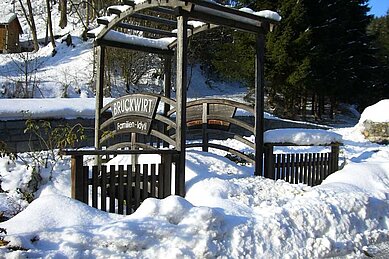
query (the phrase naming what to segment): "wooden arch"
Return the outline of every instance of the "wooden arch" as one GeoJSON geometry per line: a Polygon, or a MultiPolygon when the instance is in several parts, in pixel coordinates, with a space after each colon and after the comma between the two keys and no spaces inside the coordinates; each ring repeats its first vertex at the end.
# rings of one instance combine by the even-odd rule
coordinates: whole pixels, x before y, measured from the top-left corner
{"type": "Polygon", "coordinates": [[[177,59],[176,72],[176,121],[175,148],[179,153],[178,165],[181,177],[180,182],[184,182],[185,172],[186,124],[186,111],[187,59],[188,37],[197,33],[220,26],[225,26],[252,33],[256,36],[255,83],[255,144],[255,175],[262,175],[263,156],[264,94],[264,68],[263,64],[264,58],[264,34],[271,30],[274,24],[278,22],[278,17],[275,13],[268,11],[256,13],[246,8],[240,10],[204,0],[149,0],[140,1],[124,1],[124,5],[109,6],[107,16],[97,18],[98,27],[88,32],[88,37],[94,38],[97,50],[98,62],[96,89],[95,145],[96,149],[101,149],[100,142],[101,137],[100,126],[102,122],[103,100],[104,65],[105,47],[109,46],[159,54],[165,56],[165,80],[164,91],[165,97],[170,98],[171,78],[171,59],[175,50],[177,59]],[[140,21],[147,21],[147,25],[142,25],[140,21]]]}

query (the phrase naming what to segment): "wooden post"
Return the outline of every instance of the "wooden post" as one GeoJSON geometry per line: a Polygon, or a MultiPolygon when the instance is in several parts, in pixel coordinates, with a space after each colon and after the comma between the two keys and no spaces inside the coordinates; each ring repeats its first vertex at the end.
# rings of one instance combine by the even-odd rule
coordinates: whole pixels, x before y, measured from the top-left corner
{"type": "Polygon", "coordinates": [[[178,195],[185,197],[185,159],[186,154],[185,150],[186,146],[186,118],[187,78],[187,53],[188,45],[187,38],[188,34],[187,29],[187,22],[188,18],[180,9],[177,18],[177,68],[176,97],[177,101],[176,116],[176,122],[177,126],[176,131],[176,136],[177,150],[180,152],[178,164],[179,168],[178,169],[178,188],[179,186],[178,195]]]}
{"type": "MultiPolygon", "coordinates": [[[[97,62],[96,85],[96,93],[95,116],[95,135],[94,144],[96,149],[100,149],[101,148],[100,143],[101,134],[100,130],[101,120],[101,110],[103,106],[103,95],[104,75],[104,71],[105,61],[104,63],[105,55],[105,47],[103,46],[97,46],[97,62]]],[[[100,166],[101,162],[100,156],[96,156],[96,164],[100,166]]]]}
{"type": "MultiPolygon", "coordinates": [[[[171,97],[171,66],[172,60],[171,56],[165,56],[164,59],[164,96],[170,99],[171,97]]],[[[164,105],[163,115],[167,117],[167,113],[170,109],[170,105],[166,103],[164,105]]],[[[163,124],[163,133],[167,135],[167,125],[165,124],[163,124]]],[[[168,147],[169,145],[168,143],[164,141],[163,143],[163,147],[168,147]]]]}
{"type": "Polygon", "coordinates": [[[267,178],[273,179],[275,178],[274,171],[274,158],[273,149],[273,145],[269,144],[266,144],[265,147],[265,152],[264,157],[265,155],[264,172],[264,177],[267,178]]]}
{"type": "Polygon", "coordinates": [[[332,144],[331,147],[332,161],[329,163],[332,163],[332,171],[329,173],[332,173],[339,170],[338,162],[339,158],[339,144],[332,144]]]}
{"type": "Polygon", "coordinates": [[[172,166],[171,168],[172,162],[172,155],[170,154],[162,154],[161,156],[162,172],[159,172],[164,174],[163,181],[164,179],[163,188],[163,198],[167,197],[167,196],[171,195],[171,187],[172,181],[171,182],[172,171],[172,166]]]}
{"type": "Polygon", "coordinates": [[[255,72],[255,170],[254,175],[258,176],[262,175],[263,163],[263,146],[264,138],[263,140],[264,122],[264,46],[264,35],[261,33],[257,35],[256,44],[255,72]]]}
{"type": "Polygon", "coordinates": [[[208,152],[208,132],[207,128],[208,122],[208,103],[203,103],[202,110],[202,151],[207,152],[208,152]]]}
{"type": "Polygon", "coordinates": [[[74,199],[84,202],[84,193],[83,186],[84,188],[83,180],[84,182],[83,171],[83,156],[81,155],[72,155],[71,158],[71,197],[74,199]]]}

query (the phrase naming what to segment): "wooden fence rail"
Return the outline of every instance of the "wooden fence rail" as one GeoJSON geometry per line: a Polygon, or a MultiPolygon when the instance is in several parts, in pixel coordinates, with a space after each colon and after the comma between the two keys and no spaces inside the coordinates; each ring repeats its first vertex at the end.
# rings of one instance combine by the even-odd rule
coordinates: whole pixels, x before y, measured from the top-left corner
{"type": "Polygon", "coordinates": [[[338,170],[339,148],[339,143],[335,143],[331,144],[331,152],[315,153],[280,154],[274,154],[274,146],[294,146],[293,144],[271,143],[267,143],[265,146],[265,168],[264,176],[268,178],[276,180],[278,179],[282,179],[288,182],[297,184],[302,183],[312,186],[318,185],[329,175],[338,170]]]}
{"type": "Polygon", "coordinates": [[[134,212],[146,198],[152,197],[157,198],[164,198],[172,194],[172,179],[175,185],[175,194],[179,194],[185,184],[177,181],[179,173],[177,169],[173,174],[172,163],[176,163],[176,170],[177,168],[177,151],[171,150],[110,150],[72,151],[63,151],[64,155],[71,155],[71,164],[72,197],[89,205],[96,208],[113,213],[124,214],[130,214],[134,212]],[[157,163],[118,165],[83,166],[84,155],[118,155],[122,154],[131,155],[141,154],[157,154],[161,156],[161,163],[157,163]]]}

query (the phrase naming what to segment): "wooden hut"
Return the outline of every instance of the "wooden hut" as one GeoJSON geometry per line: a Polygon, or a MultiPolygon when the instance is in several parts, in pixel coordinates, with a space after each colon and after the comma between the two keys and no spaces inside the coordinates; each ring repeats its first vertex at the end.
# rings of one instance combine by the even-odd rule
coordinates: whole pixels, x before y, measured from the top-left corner
{"type": "Polygon", "coordinates": [[[20,52],[21,50],[19,38],[19,35],[23,33],[21,26],[17,17],[14,13],[4,15],[0,15],[0,53],[11,53],[20,52]]]}

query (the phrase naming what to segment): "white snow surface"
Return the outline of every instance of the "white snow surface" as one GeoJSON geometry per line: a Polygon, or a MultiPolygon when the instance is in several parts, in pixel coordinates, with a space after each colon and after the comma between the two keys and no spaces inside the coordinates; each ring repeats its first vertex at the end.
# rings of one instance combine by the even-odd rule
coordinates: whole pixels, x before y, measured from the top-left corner
{"type": "MultiPolygon", "coordinates": [[[[10,194],[15,187],[25,188],[32,172],[20,162],[12,162],[5,158],[0,158],[1,187],[11,192],[0,196],[0,209],[11,211],[21,207],[26,208],[7,221],[0,223],[0,227],[7,230],[4,240],[11,242],[6,246],[0,247],[0,255],[7,258],[43,257],[90,258],[114,257],[129,258],[210,258],[220,257],[229,258],[316,258],[331,257],[364,258],[363,250],[369,249],[378,243],[389,241],[389,146],[357,141],[359,134],[351,128],[332,130],[344,136],[345,145],[342,149],[340,162],[345,163],[344,168],[328,177],[323,184],[312,188],[302,184],[296,185],[253,176],[253,167],[238,165],[219,155],[194,150],[187,152],[186,167],[186,197],[170,196],[161,200],[148,198],[133,215],[123,216],[103,212],[67,197],[70,193],[70,160],[66,157],[56,165],[50,179],[48,172],[43,170],[44,183],[36,194],[36,199],[30,204],[22,204],[16,193],[10,194]],[[20,247],[25,249],[10,249],[10,247],[20,247]]],[[[227,145],[242,151],[245,145],[230,141],[227,145]]],[[[316,135],[311,130],[305,130],[305,136],[316,135]]],[[[121,157],[116,162],[125,160],[121,157]]],[[[296,147],[293,152],[300,151],[296,147]]]]}
{"type": "Polygon", "coordinates": [[[126,34],[111,30],[104,36],[104,39],[113,41],[118,42],[132,44],[149,47],[152,47],[160,49],[168,49],[168,45],[177,39],[174,37],[168,37],[164,38],[156,39],[145,38],[140,36],[126,34]]]}
{"type": "Polygon", "coordinates": [[[4,13],[0,11],[0,24],[9,24],[11,22],[17,17],[15,13],[4,13]]]}
{"type": "Polygon", "coordinates": [[[276,12],[269,10],[261,10],[263,11],[254,12],[255,15],[270,19],[271,19],[278,22],[281,21],[282,17],[276,12]]]}
{"type": "Polygon", "coordinates": [[[317,129],[290,128],[280,129],[269,130],[264,132],[264,143],[289,143],[299,145],[324,145],[339,142],[337,143],[342,143],[342,135],[327,130],[317,129]]]}
{"type": "Polygon", "coordinates": [[[380,101],[375,104],[368,107],[362,112],[361,117],[359,122],[362,123],[367,120],[374,122],[389,122],[389,112],[388,114],[389,108],[389,99],[385,99],[380,101]]]}

